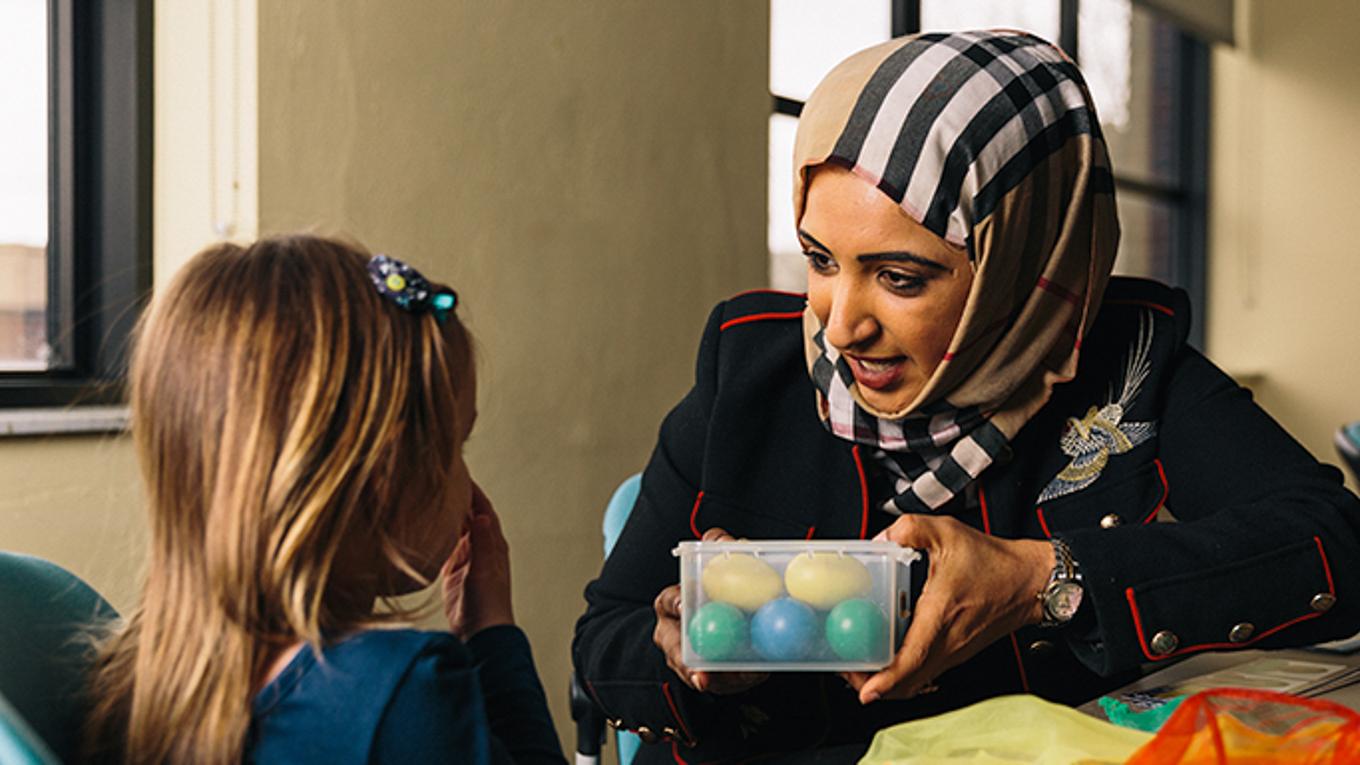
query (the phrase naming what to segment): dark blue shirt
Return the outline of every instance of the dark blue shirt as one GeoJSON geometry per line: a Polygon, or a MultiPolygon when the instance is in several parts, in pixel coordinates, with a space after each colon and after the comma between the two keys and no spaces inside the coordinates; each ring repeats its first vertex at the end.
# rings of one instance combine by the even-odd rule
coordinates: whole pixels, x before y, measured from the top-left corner
{"type": "Polygon", "coordinates": [[[325,648],[321,662],[306,646],[254,699],[246,762],[339,765],[367,763],[564,763],[526,637],[516,626],[490,628],[472,637],[466,645],[449,633],[406,630],[368,630],[325,648]]]}

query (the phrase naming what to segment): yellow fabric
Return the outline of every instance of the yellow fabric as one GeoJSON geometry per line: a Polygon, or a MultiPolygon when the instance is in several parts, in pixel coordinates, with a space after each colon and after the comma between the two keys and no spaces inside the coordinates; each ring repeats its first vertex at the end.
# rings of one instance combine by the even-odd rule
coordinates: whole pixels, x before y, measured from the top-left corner
{"type": "Polygon", "coordinates": [[[860,765],[1031,765],[1100,765],[1121,763],[1152,738],[1152,734],[1119,727],[1069,708],[1025,694],[993,698],[946,714],[905,723],[879,731],[860,765]]]}

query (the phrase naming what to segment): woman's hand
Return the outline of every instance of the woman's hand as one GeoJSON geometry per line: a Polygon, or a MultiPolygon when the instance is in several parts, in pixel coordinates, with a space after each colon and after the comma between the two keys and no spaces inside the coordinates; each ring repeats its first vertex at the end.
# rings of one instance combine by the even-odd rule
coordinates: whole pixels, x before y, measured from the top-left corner
{"type": "Polygon", "coordinates": [[[869,703],[880,698],[905,698],[933,689],[934,679],[1016,629],[1042,620],[1042,606],[1036,595],[1044,588],[1055,562],[1051,544],[1043,540],[1006,540],[988,536],[950,517],[907,515],[900,518],[880,535],[902,546],[928,551],[930,567],[907,633],[891,665],[875,674],[849,672],[844,677],[858,690],[861,703],[869,703]]]}
{"type": "Polygon", "coordinates": [[[514,623],[511,598],[510,566],[508,544],[502,532],[499,520],[489,500],[478,485],[474,483],[472,509],[463,534],[441,573],[444,609],[452,632],[464,641],[486,628],[514,623]]]}
{"type": "MultiPolygon", "coordinates": [[[[764,682],[768,677],[768,673],[741,672],[710,672],[690,670],[684,663],[682,654],[681,589],[678,584],[663,589],[655,599],[656,625],[653,636],[654,642],[666,656],[668,666],[688,685],[698,691],[719,694],[729,694],[741,692],[764,682]]],[[[734,539],[722,529],[713,528],[706,531],[701,539],[706,542],[727,541],[734,539]]]]}

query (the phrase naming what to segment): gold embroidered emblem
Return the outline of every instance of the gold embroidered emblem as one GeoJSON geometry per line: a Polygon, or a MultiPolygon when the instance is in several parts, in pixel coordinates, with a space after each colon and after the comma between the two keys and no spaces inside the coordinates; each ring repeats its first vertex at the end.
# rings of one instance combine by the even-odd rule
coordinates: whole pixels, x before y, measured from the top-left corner
{"type": "Polygon", "coordinates": [[[1155,436],[1155,422],[1123,422],[1124,417],[1136,398],[1151,368],[1149,354],[1153,333],[1153,320],[1150,311],[1144,311],[1140,318],[1139,333],[1126,361],[1121,388],[1117,399],[1112,387],[1106,404],[1099,407],[1091,406],[1083,418],[1069,417],[1060,439],[1060,448],[1071,460],[1044,489],[1039,498],[1040,503],[1086,488],[1098,478],[1108,463],[1111,456],[1125,453],[1155,436]]]}

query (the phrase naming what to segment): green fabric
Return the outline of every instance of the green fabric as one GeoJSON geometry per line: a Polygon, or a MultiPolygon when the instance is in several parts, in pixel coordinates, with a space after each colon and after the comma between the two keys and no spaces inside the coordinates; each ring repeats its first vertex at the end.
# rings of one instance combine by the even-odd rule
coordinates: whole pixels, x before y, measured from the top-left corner
{"type": "Polygon", "coordinates": [[[905,723],[879,731],[860,765],[961,765],[968,762],[977,765],[1054,765],[1080,762],[1086,765],[1123,762],[1137,749],[1152,738],[1152,734],[1122,728],[1066,707],[1027,694],[992,698],[949,713],[905,723]]]}
{"type": "Polygon", "coordinates": [[[1152,732],[1156,732],[1188,696],[1182,695],[1170,699],[1160,706],[1145,710],[1135,709],[1123,702],[1108,696],[1101,696],[1098,703],[1112,723],[1136,730],[1152,732]]]}
{"type": "Polygon", "coordinates": [[[26,555],[0,552],[0,646],[0,694],[55,755],[65,761],[74,761],[78,752],[79,734],[87,703],[82,692],[89,661],[93,628],[116,615],[111,606],[82,580],[55,564],[26,555]]]}

